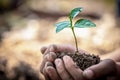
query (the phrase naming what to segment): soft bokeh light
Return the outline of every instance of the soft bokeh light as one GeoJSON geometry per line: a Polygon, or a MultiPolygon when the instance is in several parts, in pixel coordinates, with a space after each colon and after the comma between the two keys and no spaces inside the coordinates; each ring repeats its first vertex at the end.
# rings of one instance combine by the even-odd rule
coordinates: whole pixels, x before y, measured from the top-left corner
{"type": "Polygon", "coordinates": [[[36,38],[34,37],[36,37],[39,25],[38,21],[34,20],[30,20],[27,24],[27,27],[26,28],[22,30],[22,33],[21,38],[22,36],[24,40],[31,40],[36,38]]]}

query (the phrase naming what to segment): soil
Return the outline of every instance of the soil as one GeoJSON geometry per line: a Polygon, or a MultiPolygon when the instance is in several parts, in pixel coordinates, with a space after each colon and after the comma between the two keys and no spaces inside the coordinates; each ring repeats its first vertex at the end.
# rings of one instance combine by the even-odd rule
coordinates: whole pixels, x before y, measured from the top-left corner
{"type": "Polygon", "coordinates": [[[71,57],[72,57],[73,60],[77,65],[80,69],[84,70],[89,67],[93,65],[98,64],[100,61],[100,57],[93,54],[91,55],[92,54],[80,53],[75,54],[71,53],[73,54],[69,53],[60,53],[62,54],[58,53],[57,52],[57,56],[58,58],[62,58],[63,56],[67,55],[71,57]]]}

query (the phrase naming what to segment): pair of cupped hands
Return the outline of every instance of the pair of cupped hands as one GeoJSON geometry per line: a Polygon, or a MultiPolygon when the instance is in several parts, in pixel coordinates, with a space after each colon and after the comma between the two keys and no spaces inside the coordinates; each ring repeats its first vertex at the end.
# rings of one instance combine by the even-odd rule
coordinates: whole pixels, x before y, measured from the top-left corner
{"type": "MultiPolygon", "coordinates": [[[[43,55],[43,60],[41,64],[40,71],[44,76],[46,80],[120,80],[120,64],[110,59],[107,59],[103,60],[98,64],[92,66],[88,68],[83,71],[75,64],[71,57],[70,57],[66,55],[61,59],[62,58],[57,58],[56,52],[68,52],[73,53],[75,52],[75,48],[69,45],[49,45],[51,46],[43,47],[41,48],[41,52],[43,55]]],[[[84,53],[89,54],[89,53],[83,50],[79,49],[80,54],[81,53],[84,53]]]]}

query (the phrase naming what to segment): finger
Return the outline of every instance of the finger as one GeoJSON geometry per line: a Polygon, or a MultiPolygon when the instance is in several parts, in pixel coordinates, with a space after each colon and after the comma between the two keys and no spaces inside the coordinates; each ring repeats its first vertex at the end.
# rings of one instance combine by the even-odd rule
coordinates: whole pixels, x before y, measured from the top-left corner
{"type": "Polygon", "coordinates": [[[98,64],[90,67],[86,69],[83,73],[83,76],[88,79],[94,79],[106,76],[108,76],[112,75],[112,76],[116,74],[116,65],[114,61],[109,59],[105,59],[107,60],[104,60],[98,64]]]}
{"type": "Polygon", "coordinates": [[[120,62],[116,62],[116,66],[117,70],[116,69],[117,73],[115,76],[111,76],[106,79],[109,80],[120,80],[120,62]]]}
{"type": "Polygon", "coordinates": [[[50,79],[53,80],[61,80],[61,79],[58,74],[56,70],[53,66],[48,66],[46,69],[46,73],[48,74],[50,79]]]}
{"type": "Polygon", "coordinates": [[[80,49],[79,48],[79,52],[78,50],[79,54],[83,54],[83,53],[87,54],[91,54],[90,53],[84,50],[80,49]]]}
{"type": "Polygon", "coordinates": [[[80,69],[79,68],[72,59],[73,58],[71,58],[68,56],[64,56],[63,59],[65,66],[67,70],[71,75],[74,79],[75,80],[83,80],[82,72],[84,72],[80,69]]]}
{"type": "Polygon", "coordinates": [[[55,52],[56,48],[56,45],[53,44],[49,46],[48,47],[45,52],[45,55],[50,52],[55,52]]]}
{"type": "Polygon", "coordinates": [[[49,56],[49,54],[48,54],[44,56],[43,59],[43,60],[40,67],[40,72],[43,73],[43,70],[47,61],[47,56],[49,56]]]}
{"type": "MultiPolygon", "coordinates": [[[[74,47],[71,45],[53,45],[53,49],[55,49],[53,51],[56,52],[64,52],[75,53],[76,50],[75,47],[74,47]]],[[[91,54],[86,51],[81,49],[80,50],[79,48],[79,53],[82,53],[91,54]]],[[[52,48],[51,50],[52,52],[52,48]]]]}
{"type": "MultiPolygon", "coordinates": [[[[64,52],[75,53],[75,49],[76,51],[75,47],[74,47],[71,45],[57,45],[53,44],[49,46],[44,53],[45,53],[45,55],[50,52],[61,52],[59,53],[64,52]]],[[[81,49],[79,49],[79,53],[81,54],[82,53],[90,54],[89,53],[81,49]]]]}
{"type": "Polygon", "coordinates": [[[62,80],[73,80],[73,79],[70,75],[66,70],[62,60],[60,59],[56,59],[55,62],[56,68],[58,73],[62,80]]]}
{"type": "Polygon", "coordinates": [[[54,52],[75,52],[75,47],[74,47],[70,45],[56,45],[52,44],[54,45],[50,45],[48,48],[45,53],[54,52]]]}
{"type": "Polygon", "coordinates": [[[117,66],[116,64],[117,68],[117,79],[115,80],[119,80],[120,78],[120,62],[117,62],[117,66]]]}
{"type": "Polygon", "coordinates": [[[116,65],[117,67],[117,73],[120,77],[120,62],[115,63],[118,65],[116,65]]]}
{"type": "Polygon", "coordinates": [[[49,66],[53,66],[53,64],[49,62],[46,62],[45,66],[43,70],[43,75],[44,73],[45,80],[50,80],[50,78],[46,70],[47,67],[49,66]]]}
{"type": "Polygon", "coordinates": [[[45,47],[42,47],[40,51],[41,51],[42,54],[44,54],[44,53],[47,49],[47,47],[43,46],[45,47]]]}
{"type": "Polygon", "coordinates": [[[71,52],[71,53],[75,52],[75,47],[74,47],[70,45],[59,45],[57,46],[56,47],[56,52],[71,52]]]}
{"type": "Polygon", "coordinates": [[[40,72],[43,73],[43,69],[45,66],[45,64],[47,61],[51,62],[55,62],[54,61],[56,58],[57,57],[55,53],[54,52],[50,52],[50,53],[45,55],[41,64],[40,68],[40,72]]]}

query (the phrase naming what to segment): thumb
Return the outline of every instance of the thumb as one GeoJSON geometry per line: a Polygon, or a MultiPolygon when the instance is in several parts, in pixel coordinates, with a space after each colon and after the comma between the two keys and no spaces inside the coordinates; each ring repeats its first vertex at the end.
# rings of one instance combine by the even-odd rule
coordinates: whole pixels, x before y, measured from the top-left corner
{"type": "Polygon", "coordinates": [[[89,80],[94,79],[96,79],[107,76],[112,76],[116,74],[116,64],[113,60],[107,59],[105,60],[104,60],[98,64],[96,65],[94,65],[90,67],[85,70],[84,69],[83,76],[87,79],[91,79],[89,80]]]}

